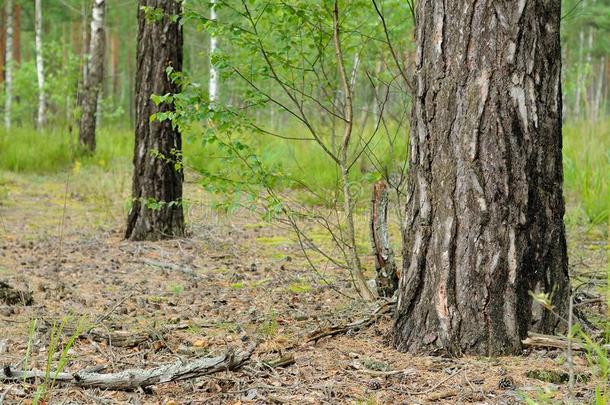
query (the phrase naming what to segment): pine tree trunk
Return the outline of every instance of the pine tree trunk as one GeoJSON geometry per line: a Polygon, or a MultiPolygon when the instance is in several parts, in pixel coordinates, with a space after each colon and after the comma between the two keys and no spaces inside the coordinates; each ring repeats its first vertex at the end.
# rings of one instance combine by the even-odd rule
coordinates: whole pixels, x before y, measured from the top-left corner
{"type": "Polygon", "coordinates": [[[38,100],[38,106],[37,127],[40,131],[44,127],[46,120],[45,108],[46,104],[44,66],[43,60],[42,33],[42,17],[41,0],[35,0],[35,36],[36,58],[36,65],[38,84],[39,97],[38,100]]]}
{"type": "Polygon", "coordinates": [[[5,84],[4,88],[5,92],[4,113],[4,125],[7,130],[11,128],[12,119],[11,115],[12,111],[13,89],[13,69],[14,65],[13,56],[13,0],[6,0],[5,3],[6,34],[5,43],[5,72],[4,76],[5,84]]]}
{"type": "Polygon", "coordinates": [[[5,50],[6,40],[6,19],[5,10],[3,7],[0,11],[0,83],[4,83],[5,67],[5,56],[6,48],[5,50]]]}
{"type": "Polygon", "coordinates": [[[82,147],[89,152],[94,152],[96,147],[95,130],[96,132],[96,119],[98,108],[98,97],[102,89],[103,83],[104,58],[105,52],[105,39],[104,28],[106,0],[94,0],[92,13],[91,28],[90,59],[88,65],[87,73],[83,81],[84,85],[83,88],[81,105],[82,109],[80,123],[79,140],[82,147]]]}
{"type": "Polygon", "coordinates": [[[182,187],[183,173],[181,167],[181,136],[178,130],[168,121],[149,120],[152,114],[174,110],[173,104],[164,102],[157,106],[151,100],[151,95],[164,95],[168,93],[177,93],[180,88],[167,77],[166,69],[171,66],[175,71],[181,71],[183,62],[183,36],[181,24],[174,18],[181,13],[181,5],[179,1],[139,0],[139,6],[155,7],[164,12],[164,17],[159,20],[146,19],[144,11],[140,8],[138,15],[139,27],[137,53],[136,90],[136,119],[133,187],[132,191],[133,205],[128,217],[126,234],[126,238],[133,240],[156,240],[184,235],[184,221],[182,205],[182,187]]]}
{"type": "Polygon", "coordinates": [[[413,101],[407,207],[404,234],[404,257],[397,308],[394,342],[398,349],[407,351],[491,355],[521,353],[521,341],[529,329],[550,333],[558,324],[558,318],[531,299],[529,292],[553,294],[551,300],[559,313],[565,313],[570,292],[563,216],[560,59],[560,0],[498,1],[457,0],[449,4],[433,0],[418,1],[417,25],[416,92],[413,101]]]}

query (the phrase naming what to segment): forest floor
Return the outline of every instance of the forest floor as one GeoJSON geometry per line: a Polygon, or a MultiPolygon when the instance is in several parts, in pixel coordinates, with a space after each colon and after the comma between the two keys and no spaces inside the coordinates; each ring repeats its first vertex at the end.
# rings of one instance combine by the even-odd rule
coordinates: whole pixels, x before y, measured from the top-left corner
{"type": "MultiPolygon", "coordinates": [[[[533,377],[541,369],[562,379],[567,373],[566,357],[562,350],[525,350],[523,357],[469,358],[416,357],[395,351],[388,340],[392,324],[389,314],[365,329],[306,343],[308,334],[319,328],[352,321],[370,313],[372,307],[338,293],[323,283],[309,270],[290,231],[242,211],[227,217],[208,209],[205,194],[194,184],[186,185],[186,198],[202,203],[188,206],[190,238],[156,243],[136,243],[123,240],[126,202],[129,188],[129,175],[92,171],[84,175],[77,166],[72,172],[46,176],[0,173],[0,280],[20,289],[33,291],[33,304],[0,305],[0,365],[41,370],[50,364],[53,369],[64,356],[51,344],[52,324],[66,321],[64,344],[77,323],[87,322],[96,332],[77,338],[70,350],[65,372],[96,368],[104,373],[133,368],[149,368],[179,360],[186,362],[203,355],[223,353],[230,347],[240,349],[259,341],[250,361],[241,369],[183,381],[154,385],[151,389],[129,392],[79,388],[68,384],[48,384],[46,400],[50,403],[110,404],[115,403],[153,404],[344,403],[381,404],[476,403],[499,404],[520,403],[527,397],[552,404],[568,400],[567,382],[547,382],[533,377]],[[273,368],[268,362],[291,352],[295,363],[273,368]],[[29,331],[35,319],[36,331],[29,331]],[[113,336],[116,344],[103,337],[113,336]]],[[[572,273],[577,284],[586,282],[592,292],[605,282],[608,243],[603,230],[574,227],[569,230],[572,273]]],[[[590,403],[595,387],[602,384],[582,353],[574,358],[577,379],[573,395],[577,403],[590,403]]],[[[37,389],[45,380],[0,384],[0,402],[30,404],[37,389]]],[[[354,296],[347,275],[334,271],[333,284],[340,291],[354,296]]],[[[602,313],[601,305],[591,311],[602,313]]]]}

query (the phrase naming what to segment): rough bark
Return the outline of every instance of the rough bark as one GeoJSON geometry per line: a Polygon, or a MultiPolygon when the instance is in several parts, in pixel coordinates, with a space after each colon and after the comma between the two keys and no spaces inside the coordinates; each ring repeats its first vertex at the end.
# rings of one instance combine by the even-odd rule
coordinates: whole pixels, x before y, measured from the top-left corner
{"type": "Polygon", "coordinates": [[[176,71],[181,71],[183,62],[183,36],[181,24],[174,18],[181,13],[180,1],[140,0],[138,5],[161,9],[165,15],[159,21],[147,19],[141,7],[138,15],[139,25],[137,55],[136,88],[136,120],[133,187],[132,191],[133,205],[128,217],[126,234],[126,238],[133,240],[156,240],[166,238],[184,236],[184,221],[182,205],[182,187],[183,173],[180,166],[181,140],[180,132],[167,120],[161,122],[149,119],[152,114],[174,110],[173,104],[165,102],[157,105],[151,101],[151,96],[179,92],[178,86],[169,79],[166,70],[170,66],[176,71]]]}
{"type": "Polygon", "coordinates": [[[5,18],[6,22],[5,41],[5,57],[4,76],[5,84],[4,88],[5,92],[4,113],[4,125],[7,130],[11,128],[12,99],[13,101],[13,30],[13,0],[5,0],[5,18]]]}
{"type": "Polygon", "coordinates": [[[42,17],[41,0],[35,0],[35,36],[36,58],[36,66],[38,85],[39,96],[38,101],[38,106],[37,127],[40,131],[44,127],[46,120],[45,108],[46,104],[44,67],[42,40],[42,17]]]}
{"type": "Polygon", "coordinates": [[[398,274],[393,250],[390,243],[387,216],[389,197],[386,181],[381,180],[375,183],[373,193],[371,215],[371,233],[373,252],[375,258],[376,278],[376,284],[378,295],[382,297],[391,297],[398,288],[398,274]]]}
{"type": "Polygon", "coordinates": [[[496,355],[520,352],[522,340],[530,329],[545,333],[553,331],[559,323],[557,317],[534,302],[528,292],[548,293],[557,311],[565,313],[570,291],[563,215],[560,62],[560,0],[498,1],[461,0],[452,2],[424,0],[418,2],[417,24],[416,91],[413,101],[407,207],[404,234],[404,258],[396,317],[394,343],[398,349],[416,352],[441,352],[453,355],[469,354],[496,355]]]}
{"type": "Polygon", "coordinates": [[[84,70],[84,74],[81,107],[82,108],[80,121],[79,142],[84,149],[90,152],[94,152],[96,147],[95,130],[96,132],[96,119],[98,108],[98,101],[100,93],[102,89],[103,82],[105,46],[105,39],[104,28],[106,0],[94,0],[93,4],[91,26],[91,36],[89,61],[84,61],[88,68],[84,70]]]}

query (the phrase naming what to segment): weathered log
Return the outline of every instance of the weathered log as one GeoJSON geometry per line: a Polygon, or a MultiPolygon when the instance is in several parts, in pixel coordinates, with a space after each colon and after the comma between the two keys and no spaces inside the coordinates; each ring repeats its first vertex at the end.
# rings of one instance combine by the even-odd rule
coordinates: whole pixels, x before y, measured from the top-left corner
{"type": "MultiPolygon", "coordinates": [[[[534,347],[541,347],[563,349],[567,349],[568,345],[568,338],[561,336],[548,335],[530,332],[529,331],[527,339],[522,340],[523,346],[534,347]]],[[[576,350],[581,351],[588,350],[585,346],[576,342],[572,342],[572,350],[576,350]]],[[[606,350],[610,350],[610,344],[602,344],[601,347],[606,350]]]]}
{"type": "MultiPolygon", "coordinates": [[[[200,358],[186,363],[180,361],[146,370],[140,369],[129,369],[115,373],[77,372],[73,373],[63,372],[59,373],[51,372],[49,376],[59,382],[74,385],[85,388],[98,388],[112,390],[132,391],[136,389],[158,384],[195,378],[219,372],[238,369],[249,360],[254,350],[255,344],[243,351],[236,351],[230,350],[220,356],[200,358]]],[[[14,370],[9,366],[5,366],[0,372],[0,382],[15,382],[34,379],[44,379],[47,374],[43,371],[34,370],[32,371],[14,370]]]]}
{"type": "Polygon", "coordinates": [[[373,252],[375,258],[376,278],[376,285],[379,296],[384,297],[391,297],[398,287],[398,274],[393,251],[390,244],[387,219],[387,213],[389,198],[386,184],[384,180],[380,180],[374,184],[371,213],[371,237],[373,252]]]}

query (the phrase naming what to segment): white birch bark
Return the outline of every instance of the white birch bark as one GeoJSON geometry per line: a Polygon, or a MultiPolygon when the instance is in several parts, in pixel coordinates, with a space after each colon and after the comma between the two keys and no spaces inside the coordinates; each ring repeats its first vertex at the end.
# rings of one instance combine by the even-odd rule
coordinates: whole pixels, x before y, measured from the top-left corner
{"type": "Polygon", "coordinates": [[[575,99],[574,114],[576,119],[580,118],[581,110],[580,111],[581,103],[581,95],[582,89],[584,85],[583,62],[584,46],[584,31],[581,29],[579,32],[579,55],[577,64],[577,81],[576,86],[575,99]]]}
{"type": "Polygon", "coordinates": [[[46,114],[45,110],[46,104],[45,83],[44,68],[42,40],[42,17],[41,0],[35,0],[35,37],[36,59],[36,68],[37,74],[39,95],[38,104],[38,109],[37,126],[38,130],[42,130],[46,122],[46,114]]]}
{"type": "Polygon", "coordinates": [[[6,26],[5,69],[5,93],[4,116],[4,123],[6,130],[10,129],[11,125],[12,100],[13,98],[13,0],[5,0],[6,14],[6,26]]]}
{"type": "Polygon", "coordinates": [[[594,98],[593,103],[593,120],[596,121],[600,118],[600,113],[602,101],[602,97],[605,75],[606,57],[601,57],[599,65],[599,71],[596,86],[594,98]]]}
{"type": "MultiPolygon", "coordinates": [[[[210,59],[209,82],[209,97],[210,103],[214,103],[218,97],[218,73],[217,69],[213,66],[212,61],[212,56],[217,49],[217,37],[214,35],[210,35],[210,59]]],[[[216,8],[217,0],[211,0],[210,19],[212,21],[216,21],[217,17],[216,8]]]]}

